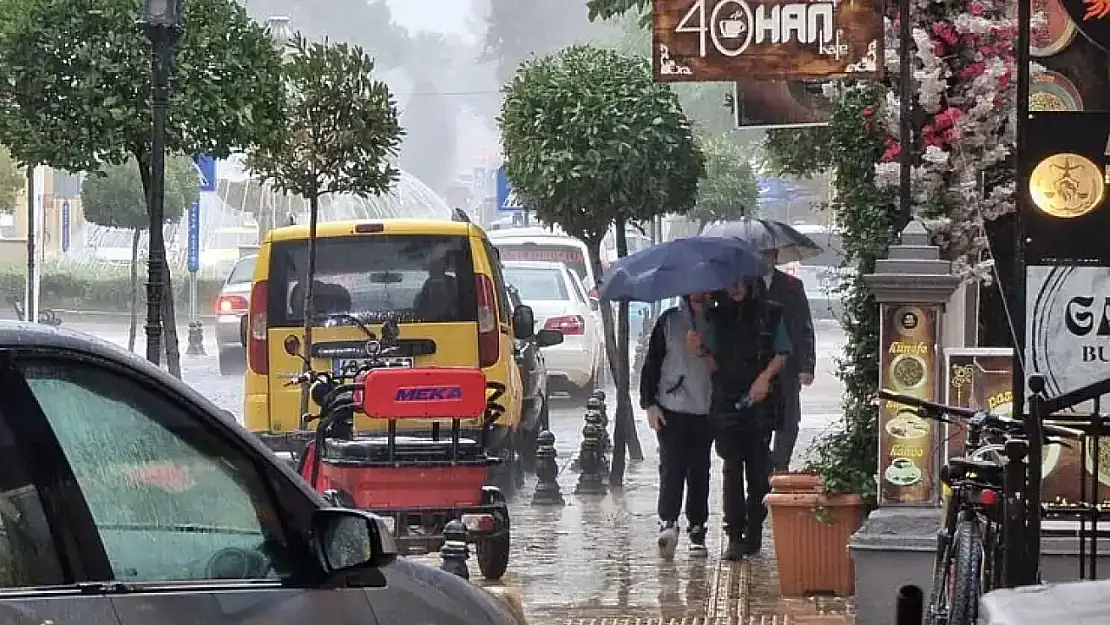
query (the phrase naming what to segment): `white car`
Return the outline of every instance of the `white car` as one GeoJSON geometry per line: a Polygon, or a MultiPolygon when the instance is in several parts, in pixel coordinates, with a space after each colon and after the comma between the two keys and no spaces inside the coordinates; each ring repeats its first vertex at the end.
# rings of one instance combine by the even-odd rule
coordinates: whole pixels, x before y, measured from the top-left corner
{"type": "Polygon", "coordinates": [[[546,261],[503,261],[503,271],[506,281],[517,289],[523,303],[531,307],[538,327],[562,331],[564,339],[561,344],[545,348],[544,352],[549,378],[553,383],[569,386],[566,390],[587,393],[592,392],[603,352],[603,336],[594,307],[579,281],[563,263],[546,261]]]}

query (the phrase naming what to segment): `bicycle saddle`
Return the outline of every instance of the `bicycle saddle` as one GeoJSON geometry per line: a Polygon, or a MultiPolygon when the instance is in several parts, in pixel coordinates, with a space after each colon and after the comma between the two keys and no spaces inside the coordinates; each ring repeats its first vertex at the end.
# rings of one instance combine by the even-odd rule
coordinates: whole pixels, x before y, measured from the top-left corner
{"type": "Polygon", "coordinates": [[[954,457],[949,459],[949,465],[959,474],[974,473],[978,474],[980,478],[1001,477],[1002,473],[1002,466],[994,462],[987,460],[977,460],[966,457],[954,457]]]}

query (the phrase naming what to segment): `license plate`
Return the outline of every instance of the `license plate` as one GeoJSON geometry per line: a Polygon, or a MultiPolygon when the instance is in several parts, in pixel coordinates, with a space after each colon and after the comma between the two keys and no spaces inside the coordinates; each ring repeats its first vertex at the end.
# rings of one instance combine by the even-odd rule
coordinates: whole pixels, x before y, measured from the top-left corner
{"type": "MultiPolygon", "coordinates": [[[[353,373],[357,371],[370,361],[360,359],[333,359],[333,372],[340,373],[353,373]]],[[[412,357],[390,357],[380,359],[377,368],[412,368],[414,365],[412,357]]]]}

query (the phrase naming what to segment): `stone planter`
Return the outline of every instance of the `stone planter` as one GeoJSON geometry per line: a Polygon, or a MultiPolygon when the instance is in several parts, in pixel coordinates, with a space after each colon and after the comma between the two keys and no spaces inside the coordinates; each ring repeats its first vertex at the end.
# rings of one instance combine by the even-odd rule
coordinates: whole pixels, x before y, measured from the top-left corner
{"type": "Polygon", "coordinates": [[[765,499],[771,519],[782,596],[793,597],[815,594],[834,594],[838,596],[849,596],[855,591],[852,563],[848,550],[849,538],[862,526],[866,513],[866,503],[861,497],[854,495],[826,495],[820,491],[819,479],[814,475],[791,473],[778,473],[771,477],[771,492],[765,499]]]}

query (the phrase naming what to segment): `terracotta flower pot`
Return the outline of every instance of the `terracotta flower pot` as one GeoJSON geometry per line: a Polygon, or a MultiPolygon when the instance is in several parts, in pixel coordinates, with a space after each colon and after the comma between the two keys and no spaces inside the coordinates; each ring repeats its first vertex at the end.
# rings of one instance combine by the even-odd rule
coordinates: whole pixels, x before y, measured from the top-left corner
{"type": "Polygon", "coordinates": [[[820,492],[818,476],[801,474],[777,474],[772,477],[772,491],[765,499],[770,512],[781,592],[784,597],[832,593],[838,596],[850,596],[854,590],[854,576],[848,546],[849,537],[858,530],[864,521],[866,505],[861,497],[854,495],[827,495],[820,492]]]}

